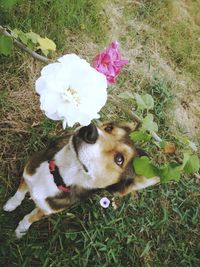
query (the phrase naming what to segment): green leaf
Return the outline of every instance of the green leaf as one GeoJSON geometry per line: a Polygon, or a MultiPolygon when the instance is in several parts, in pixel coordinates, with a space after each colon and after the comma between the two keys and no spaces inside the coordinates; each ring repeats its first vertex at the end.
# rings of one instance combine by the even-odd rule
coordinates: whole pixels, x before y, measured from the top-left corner
{"type": "Polygon", "coordinates": [[[11,35],[15,38],[17,39],[19,35],[20,31],[21,30],[15,29],[13,30],[11,30],[11,35]]]}
{"type": "Polygon", "coordinates": [[[131,93],[127,91],[124,92],[119,94],[118,97],[122,98],[123,99],[134,99],[134,95],[131,93]]]}
{"type": "Polygon", "coordinates": [[[198,172],[200,167],[200,163],[199,159],[197,155],[191,155],[188,153],[184,153],[184,157],[182,167],[185,173],[188,174],[198,172]]]}
{"type": "Polygon", "coordinates": [[[145,103],[147,107],[147,110],[153,109],[154,105],[154,100],[152,96],[148,94],[146,94],[142,96],[143,100],[145,103]]]}
{"type": "Polygon", "coordinates": [[[40,35],[37,34],[31,31],[28,33],[26,33],[27,38],[30,40],[31,40],[31,42],[35,44],[38,43],[38,39],[41,38],[40,35]]]}
{"type": "Polygon", "coordinates": [[[155,176],[159,176],[159,169],[151,163],[148,157],[144,156],[142,157],[136,157],[133,161],[133,166],[136,173],[137,174],[143,176],[147,177],[145,178],[150,178],[155,176]]]}
{"type": "Polygon", "coordinates": [[[47,56],[50,50],[51,51],[55,51],[56,49],[56,44],[51,40],[46,37],[44,38],[39,37],[41,38],[38,38],[39,47],[37,48],[41,49],[41,50],[45,56],[47,56]]]}
{"type": "Polygon", "coordinates": [[[0,54],[2,54],[6,56],[10,55],[12,50],[12,39],[10,37],[4,36],[0,36],[0,54]]]}
{"type": "Polygon", "coordinates": [[[29,38],[27,37],[26,33],[22,32],[24,31],[19,31],[18,36],[18,37],[22,42],[22,44],[23,42],[26,46],[28,43],[29,38]]]}
{"type": "Polygon", "coordinates": [[[196,152],[198,150],[196,144],[188,139],[189,138],[181,136],[179,135],[174,136],[181,142],[186,145],[190,147],[192,150],[196,152]]]}
{"type": "Polygon", "coordinates": [[[3,7],[5,9],[9,9],[14,7],[14,5],[16,5],[19,0],[0,0],[0,7],[3,7]]]}
{"type": "Polygon", "coordinates": [[[179,181],[181,176],[182,171],[181,170],[180,165],[178,165],[174,163],[169,163],[169,164],[165,166],[165,167],[161,169],[160,174],[161,183],[165,183],[173,180],[175,181],[179,181]]]}
{"type": "Polygon", "coordinates": [[[28,43],[28,41],[30,41],[34,44],[37,44],[38,43],[38,39],[41,38],[40,35],[37,34],[31,31],[27,33],[24,33],[23,31],[16,29],[15,29],[11,31],[11,35],[15,38],[17,39],[18,38],[25,44],[27,45],[28,43]]]}
{"type": "Polygon", "coordinates": [[[186,164],[190,158],[191,154],[190,152],[186,152],[185,151],[182,165],[182,168],[183,170],[186,164]]]}
{"type": "Polygon", "coordinates": [[[156,132],[158,131],[158,127],[156,123],[153,120],[153,116],[152,114],[148,114],[143,120],[142,122],[142,126],[141,130],[143,131],[147,131],[151,132],[155,131],[156,132]]]}
{"type": "Polygon", "coordinates": [[[136,93],[134,94],[136,101],[137,105],[139,109],[143,110],[147,108],[145,103],[141,95],[140,95],[136,93]]]}
{"type": "Polygon", "coordinates": [[[151,135],[145,132],[139,131],[135,131],[131,133],[130,136],[131,140],[135,142],[140,141],[149,141],[151,139],[151,135]]]}
{"type": "Polygon", "coordinates": [[[154,101],[152,96],[148,94],[142,95],[138,95],[140,94],[135,93],[135,99],[139,109],[143,110],[146,109],[148,110],[153,109],[154,105],[154,101]]]}

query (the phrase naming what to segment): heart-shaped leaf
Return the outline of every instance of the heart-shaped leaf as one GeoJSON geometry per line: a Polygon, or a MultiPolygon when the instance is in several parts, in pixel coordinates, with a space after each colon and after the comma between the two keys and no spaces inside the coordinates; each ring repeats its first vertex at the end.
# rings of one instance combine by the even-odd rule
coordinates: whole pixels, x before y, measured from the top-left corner
{"type": "Polygon", "coordinates": [[[181,176],[181,170],[180,166],[174,163],[171,163],[165,166],[165,167],[161,169],[160,174],[161,183],[165,183],[173,180],[175,181],[179,181],[179,180],[181,176]]]}
{"type": "Polygon", "coordinates": [[[141,157],[136,157],[133,161],[133,166],[135,171],[137,175],[145,176],[146,178],[150,178],[155,176],[159,176],[159,169],[151,163],[149,158],[145,156],[141,157]]]}
{"type": "Polygon", "coordinates": [[[135,142],[140,141],[149,141],[151,139],[151,135],[145,132],[141,131],[135,131],[131,133],[130,136],[131,140],[135,142]]]}
{"type": "Polygon", "coordinates": [[[184,157],[182,167],[185,173],[188,174],[198,172],[200,167],[200,163],[199,159],[197,155],[192,155],[188,153],[184,153],[184,157]]]}
{"type": "Polygon", "coordinates": [[[153,116],[152,114],[148,114],[143,120],[142,122],[142,126],[141,130],[144,131],[149,131],[150,133],[154,131],[155,132],[159,131],[158,130],[158,127],[156,123],[153,120],[153,116]]]}

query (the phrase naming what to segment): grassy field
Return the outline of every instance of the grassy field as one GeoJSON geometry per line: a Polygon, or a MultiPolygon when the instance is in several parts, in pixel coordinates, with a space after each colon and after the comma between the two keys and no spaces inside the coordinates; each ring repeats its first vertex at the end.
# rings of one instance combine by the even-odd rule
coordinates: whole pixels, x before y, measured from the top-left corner
{"type": "MultiPolygon", "coordinates": [[[[170,0],[148,1],[103,1],[98,0],[64,1],[29,1],[21,0],[13,9],[0,9],[0,24],[27,31],[32,30],[54,40],[58,47],[56,57],[65,53],[77,53],[90,61],[112,38],[119,39],[124,56],[129,59],[130,63],[121,74],[113,92],[114,96],[123,91],[149,93],[154,97],[155,103],[154,115],[159,126],[159,134],[168,140],[175,140],[174,136],[181,133],[189,136],[199,145],[199,123],[200,115],[195,108],[198,103],[200,52],[200,22],[198,12],[200,8],[199,1],[174,1],[170,0]],[[182,112],[187,117],[175,116],[185,102],[189,106],[182,112]]],[[[0,217],[0,265],[8,267],[18,266],[23,267],[72,267],[76,266],[107,267],[111,266],[124,267],[175,267],[200,267],[200,192],[199,181],[191,176],[182,178],[181,182],[161,185],[138,192],[121,199],[115,197],[117,210],[111,206],[107,209],[100,208],[99,201],[102,196],[114,197],[106,192],[91,198],[61,213],[34,224],[23,239],[17,240],[13,234],[18,223],[33,207],[32,201],[27,198],[18,209],[8,214],[1,210],[0,217]]],[[[39,75],[42,65],[20,51],[15,49],[10,57],[0,56],[0,159],[1,163],[0,174],[0,201],[1,207],[15,191],[25,163],[31,153],[45,147],[48,142],[57,135],[63,134],[62,126],[45,118],[39,108],[39,101],[34,91],[34,81],[39,75]]],[[[128,116],[110,104],[102,112],[102,119],[126,120],[128,116]]],[[[155,144],[151,143],[146,149],[155,160],[160,160],[162,156],[155,144]]]]}

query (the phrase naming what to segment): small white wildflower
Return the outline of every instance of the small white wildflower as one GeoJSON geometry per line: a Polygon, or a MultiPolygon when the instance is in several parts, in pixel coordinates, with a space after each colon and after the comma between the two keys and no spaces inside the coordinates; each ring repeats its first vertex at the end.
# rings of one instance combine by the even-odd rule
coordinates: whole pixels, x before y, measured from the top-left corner
{"type": "Polygon", "coordinates": [[[104,197],[102,199],[101,197],[100,204],[103,208],[108,208],[110,204],[110,200],[108,198],[104,197]]]}

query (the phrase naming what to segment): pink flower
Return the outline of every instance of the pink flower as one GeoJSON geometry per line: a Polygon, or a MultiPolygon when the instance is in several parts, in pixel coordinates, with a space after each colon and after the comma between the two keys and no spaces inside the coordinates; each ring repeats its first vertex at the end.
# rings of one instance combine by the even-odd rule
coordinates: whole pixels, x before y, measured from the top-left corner
{"type": "Polygon", "coordinates": [[[105,75],[109,84],[111,84],[115,83],[115,79],[121,70],[123,66],[123,65],[128,64],[128,60],[122,58],[118,48],[118,43],[115,41],[113,41],[110,46],[95,57],[93,61],[93,66],[96,70],[105,75]]]}

